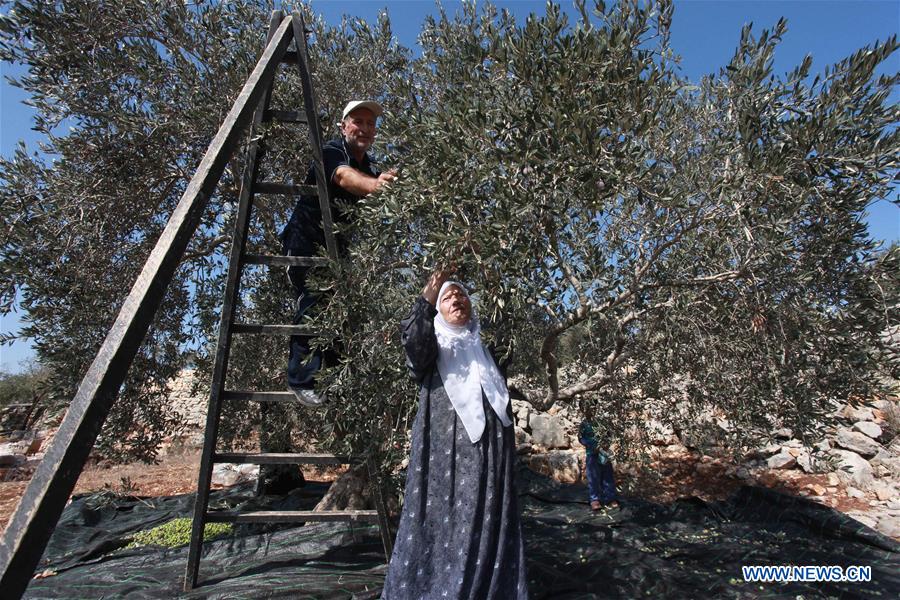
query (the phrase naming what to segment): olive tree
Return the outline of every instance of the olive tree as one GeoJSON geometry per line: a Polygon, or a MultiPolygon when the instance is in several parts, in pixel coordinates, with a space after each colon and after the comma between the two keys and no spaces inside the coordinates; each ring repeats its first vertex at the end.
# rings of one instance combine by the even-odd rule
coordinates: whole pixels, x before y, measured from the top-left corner
{"type": "Polygon", "coordinates": [[[357,208],[351,259],[341,267],[333,302],[324,318],[343,339],[345,357],[330,383],[344,399],[328,408],[336,421],[352,422],[348,444],[388,440],[387,449],[400,450],[415,404],[412,382],[405,376],[397,326],[432,269],[455,262],[461,280],[472,287],[493,342],[512,355],[529,401],[544,409],[559,403],[576,406],[623,437],[640,438],[652,418],[686,432],[715,416],[725,425],[727,446],[736,449],[783,425],[808,438],[821,427],[834,400],[853,401],[875,391],[877,365],[897,359],[880,334],[897,320],[897,251],[879,251],[867,234],[863,211],[877,198],[895,198],[900,133],[896,130],[898,107],[887,100],[898,75],[875,76],[876,69],[897,49],[896,38],[871,44],[813,77],[810,56],[788,74],[773,73],[773,56],[787,28],[785,21],[757,34],[747,25],[733,56],[719,72],[692,84],[678,75],[668,33],[674,10],[670,2],[621,2],[609,9],[599,2],[593,8],[577,3],[581,18],[572,23],[556,4],[518,24],[508,13],[467,3],[461,13],[428,20],[419,38],[423,51],[406,86],[393,91],[406,104],[387,124],[402,177],[387,193],[371,196],[357,208]]]}

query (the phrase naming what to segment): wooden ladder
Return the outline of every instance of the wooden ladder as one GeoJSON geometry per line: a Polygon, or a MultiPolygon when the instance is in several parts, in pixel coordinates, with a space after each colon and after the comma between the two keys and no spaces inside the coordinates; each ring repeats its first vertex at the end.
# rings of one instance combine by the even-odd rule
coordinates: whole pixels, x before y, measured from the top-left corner
{"type": "Polygon", "coordinates": [[[186,592],[197,586],[204,531],[206,522],[301,523],[317,521],[372,522],[378,524],[386,558],[390,558],[392,542],[376,466],[371,457],[297,453],[225,453],[216,451],[222,401],[297,402],[293,392],[267,392],[226,390],[225,386],[232,336],[243,334],[292,335],[316,336],[316,332],[303,325],[235,323],[235,313],[239,297],[241,273],[244,265],[324,267],[329,261],[323,257],[254,255],[244,253],[255,193],[293,196],[317,194],[322,216],[322,225],[328,254],[331,260],[337,260],[338,254],[322,158],[322,138],[309,68],[306,35],[301,15],[296,11],[284,18],[281,11],[274,11],[270,22],[268,45],[289,19],[293,33],[295,51],[283,46],[280,62],[298,65],[302,87],[304,112],[269,109],[274,76],[257,107],[251,123],[246,165],[243,171],[217,342],[192,525],[189,553],[184,583],[186,592]],[[249,463],[261,465],[302,464],[324,466],[366,464],[375,510],[319,511],[254,511],[248,512],[208,510],[212,470],[216,463],[249,463]],[[263,124],[272,121],[307,124],[317,186],[294,185],[258,180],[260,158],[263,152],[259,132],[263,124]]]}

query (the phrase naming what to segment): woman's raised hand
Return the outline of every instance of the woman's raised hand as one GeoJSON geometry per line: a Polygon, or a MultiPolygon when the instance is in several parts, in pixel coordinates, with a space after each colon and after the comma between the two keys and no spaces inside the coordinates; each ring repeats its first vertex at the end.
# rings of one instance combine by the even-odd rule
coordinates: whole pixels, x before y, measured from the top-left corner
{"type": "Polygon", "coordinates": [[[440,266],[430,275],[422,292],[422,295],[430,304],[435,305],[437,301],[437,296],[441,287],[452,275],[456,273],[457,267],[454,261],[449,264],[440,266]]]}

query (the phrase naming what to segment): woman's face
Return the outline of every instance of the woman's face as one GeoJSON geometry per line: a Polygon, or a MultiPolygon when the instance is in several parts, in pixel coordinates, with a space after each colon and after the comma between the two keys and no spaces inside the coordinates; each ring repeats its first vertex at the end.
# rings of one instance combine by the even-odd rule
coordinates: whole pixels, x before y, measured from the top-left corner
{"type": "Polygon", "coordinates": [[[458,326],[465,325],[469,321],[471,314],[471,304],[467,295],[457,285],[450,285],[440,299],[438,308],[445,321],[451,325],[458,326]]]}

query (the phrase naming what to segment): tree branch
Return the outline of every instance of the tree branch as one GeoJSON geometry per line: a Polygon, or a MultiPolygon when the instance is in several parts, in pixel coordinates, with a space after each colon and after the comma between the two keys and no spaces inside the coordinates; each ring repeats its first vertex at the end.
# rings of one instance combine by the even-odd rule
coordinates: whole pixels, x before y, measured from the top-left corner
{"type": "Polygon", "coordinates": [[[224,244],[231,239],[230,236],[222,235],[212,239],[204,248],[203,248],[193,252],[185,253],[182,259],[182,264],[189,262],[198,258],[206,257],[213,253],[216,249],[224,244]]]}

